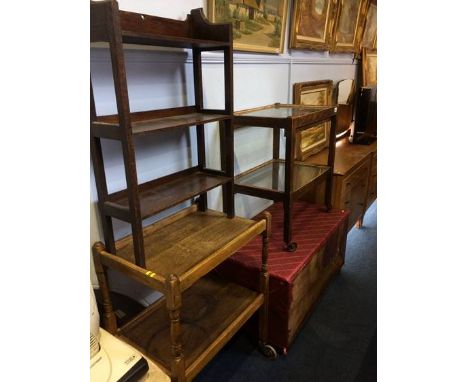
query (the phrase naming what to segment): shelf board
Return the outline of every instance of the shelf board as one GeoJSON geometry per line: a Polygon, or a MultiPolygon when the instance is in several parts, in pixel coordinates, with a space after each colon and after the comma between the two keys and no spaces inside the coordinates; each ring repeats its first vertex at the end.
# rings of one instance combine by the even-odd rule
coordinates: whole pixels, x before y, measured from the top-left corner
{"type": "MultiPolygon", "coordinates": [[[[277,192],[285,192],[285,160],[271,160],[253,169],[240,174],[235,177],[235,184],[238,185],[258,189],[271,190],[277,192]]],[[[305,186],[322,178],[329,170],[329,166],[317,166],[296,162],[295,161],[294,166],[293,192],[299,191],[305,186]]]]}
{"type": "MultiPolygon", "coordinates": [[[[132,131],[133,135],[141,135],[172,128],[186,127],[229,119],[231,115],[208,113],[201,113],[195,112],[193,107],[182,107],[172,109],[149,111],[131,113],[130,116],[132,131]],[[163,115],[164,112],[173,115],[163,115]]],[[[119,125],[118,115],[97,116],[96,122],[108,124],[119,125]]]]}
{"type": "MultiPolygon", "coordinates": [[[[232,179],[224,176],[209,174],[200,171],[196,171],[196,168],[191,168],[167,177],[159,179],[139,185],[139,192],[141,215],[142,219],[147,218],[176,205],[228,182],[232,179]]],[[[128,191],[124,190],[111,195],[109,202],[116,204],[125,209],[129,208],[127,193],[128,191]]]]}
{"type": "MultiPolygon", "coordinates": [[[[265,220],[255,221],[239,217],[229,218],[223,213],[210,210],[204,212],[196,210],[196,206],[192,206],[176,214],[144,228],[143,233],[146,265],[145,270],[152,272],[165,279],[173,274],[179,277],[181,290],[185,290],[197,280],[205,275],[240,248],[246,244],[265,229],[265,220]]],[[[116,242],[116,254],[131,263],[135,263],[132,236],[130,235],[116,242]]]]}
{"type": "Polygon", "coordinates": [[[122,42],[126,44],[131,44],[146,45],[167,47],[186,48],[203,48],[213,50],[217,48],[221,50],[230,46],[230,42],[215,41],[191,38],[184,37],[160,35],[122,30],[122,42]]]}
{"type": "MultiPolygon", "coordinates": [[[[209,276],[201,279],[182,294],[183,307],[181,311],[181,322],[182,332],[181,339],[185,361],[187,379],[191,380],[211,359],[218,350],[227,343],[233,335],[261,306],[263,302],[263,295],[217,277],[209,276]]],[[[130,323],[122,327],[120,334],[121,338],[138,349],[146,356],[162,367],[168,374],[171,367],[171,348],[170,325],[168,313],[166,309],[165,299],[161,299],[130,323]]]]}

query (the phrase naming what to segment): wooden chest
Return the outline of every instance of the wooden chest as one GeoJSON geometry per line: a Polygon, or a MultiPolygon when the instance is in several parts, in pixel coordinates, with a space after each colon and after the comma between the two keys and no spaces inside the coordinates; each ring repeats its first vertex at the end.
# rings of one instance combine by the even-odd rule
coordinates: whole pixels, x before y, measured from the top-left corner
{"type": "MultiPolygon", "coordinates": [[[[284,352],[288,349],[328,283],[339,270],[344,263],[346,244],[348,213],[341,210],[333,210],[327,213],[321,207],[303,202],[296,202],[293,208],[293,226],[298,247],[294,253],[283,251],[282,230],[283,216],[281,203],[277,203],[267,209],[272,215],[272,230],[269,247],[269,268],[270,280],[268,324],[269,328],[268,342],[284,352]]],[[[217,268],[217,273],[223,277],[251,289],[257,287],[260,268],[258,253],[261,247],[260,240],[251,242],[217,268]]],[[[251,321],[247,327],[252,333],[256,333],[257,325],[251,321]]]]}
{"type": "MultiPolygon", "coordinates": [[[[333,208],[350,210],[349,225],[349,231],[356,222],[358,226],[362,225],[362,220],[367,209],[377,197],[377,146],[376,142],[370,145],[354,145],[349,143],[346,137],[336,143],[334,175],[332,197],[332,204],[333,208]]],[[[324,197],[325,184],[321,184],[301,199],[314,203],[323,203],[324,197]]],[[[312,164],[322,164],[326,160],[328,153],[328,149],[323,151],[309,158],[304,162],[312,164]]]]}

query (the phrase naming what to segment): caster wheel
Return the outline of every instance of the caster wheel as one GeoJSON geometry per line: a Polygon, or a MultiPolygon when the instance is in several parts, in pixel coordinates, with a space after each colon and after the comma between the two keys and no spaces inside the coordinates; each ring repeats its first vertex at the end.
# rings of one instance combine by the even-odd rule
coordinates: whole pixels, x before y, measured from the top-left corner
{"type": "Polygon", "coordinates": [[[297,247],[297,243],[295,242],[290,242],[290,243],[286,245],[282,248],[285,248],[283,249],[289,252],[293,252],[296,251],[297,247]]]}
{"type": "Polygon", "coordinates": [[[272,346],[268,344],[266,344],[260,343],[259,345],[261,353],[266,357],[271,360],[274,360],[278,358],[278,354],[275,348],[272,346]]]}

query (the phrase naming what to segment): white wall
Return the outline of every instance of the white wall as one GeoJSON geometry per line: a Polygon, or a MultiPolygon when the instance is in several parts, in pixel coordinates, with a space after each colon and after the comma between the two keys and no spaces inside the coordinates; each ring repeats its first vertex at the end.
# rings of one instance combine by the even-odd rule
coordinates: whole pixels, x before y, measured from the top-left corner
{"type": "MultiPolygon", "coordinates": [[[[289,52],[286,39],[285,53],[280,55],[256,54],[234,52],[234,111],[280,102],[292,102],[292,85],[296,82],[326,79],[331,79],[335,82],[345,78],[354,78],[356,68],[351,54],[340,54],[332,55],[327,52],[289,52]]],[[[191,57],[188,51],[163,52],[152,50],[133,50],[126,50],[125,56],[131,111],[165,108],[194,104],[191,57]]],[[[143,182],[196,164],[196,143],[193,127],[190,131],[176,130],[154,135],[135,141],[139,182],[143,182]]],[[[271,158],[272,146],[272,130],[252,127],[240,129],[235,132],[235,174],[255,166],[271,158]]],[[[91,48],[91,68],[96,105],[98,114],[116,113],[115,101],[108,51],[98,48],[91,48]]],[[[120,9],[183,20],[190,9],[206,6],[202,0],[173,0],[168,7],[167,1],[143,0],[119,0],[120,9]]],[[[204,98],[205,106],[215,108],[224,106],[222,81],[223,67],[221,56],[216,53],[203,53],[204,98]]],[[[110,192],[125,188],[125,184],[121,151],[118,142],[105,141],[103,145],[106,172],[110,192]]],[[[252,217],[271,203],[265,200],[236,194],[236,213],[241,216],[252,217]]],[[[219,134],[214,125],[207,128],[207,164],[219,169],[219,134]]],[[[97,198],[93,174],[91,170],[91,244],[102,238],[96,206],[97,198]]],[[[112,279],[114,288],[123,290],[143,300],[149,291],[114,275],[112,279]]],[[[222,204],[220,189],[209,192],[209,206],[220,210],[222,204]]],[[[128,225],[114,220],[117,238],[130,232],[128,225]]],[[[96,285],[96,279],[92,268],[92,282],[96,285]]],[[[146,301],[155,299],[152,294],[146,301]]],[[[162,217],[157,215],[151,221],[162,217]]]]}

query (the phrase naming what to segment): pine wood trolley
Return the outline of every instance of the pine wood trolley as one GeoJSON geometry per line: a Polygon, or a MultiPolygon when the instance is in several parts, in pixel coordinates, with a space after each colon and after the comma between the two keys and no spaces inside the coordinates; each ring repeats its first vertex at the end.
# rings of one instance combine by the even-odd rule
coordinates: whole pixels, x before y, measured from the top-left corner
{"type": "Polygon", "coordinates": [[[104,328],[127,342],[148,357],[175,381],[191,381],[200,371],[256,311],[259,311],[259,348],[268,358],[277,358],[276,350],[266,343],[268,332],[268,302],[269,278],[267,270],[268,242],[270,227],[270,217],[257,221],[237,217],[229,219],[223,213],[212,211],[199,211],[197,204],[145,228],[144,233],[147,243],[146,268],[135,265],[132,260],[134,254],[131,235],[116,242],[117,255],[107,252],[103,243],[96,243],[93,248],[95,266],[104,303],[104,328]],[[117,328],[116,319],[112,306],[107,278],[107,268],[115,269],[145,285],[164,294],[164,298],[157,301],[122,327],[117,328]],[[208,273],[258,235],[262,235],[262,269],[257,290],[251,290],[208,273]]]}
{"type": "Polygon", "coordinates": [[[284,209],[284,241],[286,250],[292,252],[296,250],[297,245],[292,239],[292,203],[306,193],[318,183],[326,179],[326,198],[325,203],[328,211],[332,206],[331,196],[333,177],[336,119],[337,108],[333,106],[312,106],[281,104],[277,103],[269,106],[235,112],[233,121],[235,129],[245,126],[259,126],[273,129],[273,159],[240,174],[235,177],[234,192],[273,200],[282,202],[284,209]],[[325,165],[313,165],[295,160],[296,133],[330,120],[331,122],[328,157],[325,165]],[[286,138],[285,159],[280,159],[280,129],[284,129],[286,138]]]}
{"type": "Polygon", "coordinates": [[[234,216],[234,192],[233,128],[232,29],[231,24],[212,24],[207,21],[201,9],[192,10],[184,22],[153,16],[120,11],[115,0],[91,2],[91,42],[104,42],[109,44],[118,114],[97,116],[91,83],[91,152],[98,196],[98,204],[105,242],[93,245],[93,256],[104,303],[103,325],[110,332],[117,335],[138,349],[155,363],[175,381],[190,381],[233,335],[255,312],[259,312],[259,348],[267,357],[276,358],[276,350],[267,344],[268,284],[269,279],[267,268],[270,218],[268,214],[257,221],[234,216]],[[195,105],[140,112],[130,112],[123,43],[192,49],[193,56],[193,70],[195,89],[195,105]],[[198,165],[142,184],[138,182],[134,142],[136,136],[155,134],[166,129],[185,128],[196,125],[198,165]],[[114,269],[165,295],[129,322],[118,329],[110,296],[107,273],[108,268],[114,269]],[[258,254],[262,261],[262,270],[257,289],[250,290],[210,274],[212,270],[259,234],[262,238],[262,248],[258,254]],[[201,62],[201,52],[214,50],[223,52],[225,101],[223,110],[204,109],[201,62]],[[123,155],[127,188],[114,193],[108,192],[101,142],[102,138],[120,141],[123,155]],[[221,170],[206,168],[204,125],[210,122],[219,122],[221,135],[221,170]],[[216,187],[223,187],[223,213],[207,209],[207,192],[216,187]],[[191,200],[191,205],[172,215],[145,227],[142,221],[163,211],[191,200]],[[118,240],[114,238],[112,218],[130,223],[132,231],[130,235],[118,240]]]}

